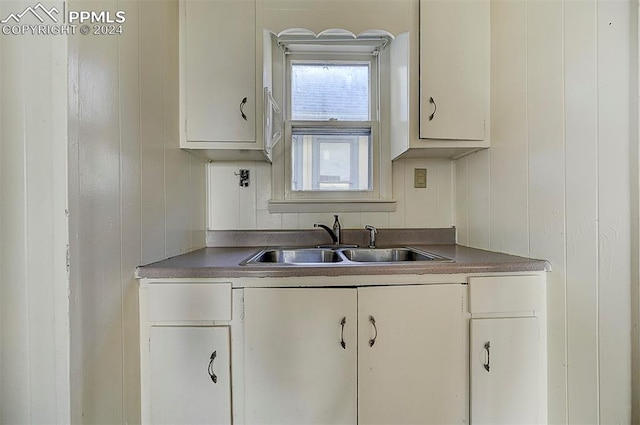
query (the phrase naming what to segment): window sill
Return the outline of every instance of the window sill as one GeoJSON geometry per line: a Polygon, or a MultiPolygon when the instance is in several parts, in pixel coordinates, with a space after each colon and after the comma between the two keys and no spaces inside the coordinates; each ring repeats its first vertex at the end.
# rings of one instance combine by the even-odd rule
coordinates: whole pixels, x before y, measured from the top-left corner
{"type": "Polygon", "coordinates": [[[332,200],[325,199],[321,200],[269,200],[269,213],[308,213],[331,212],[394,212],[396,209],[396,200],[390,199],[337,200],[332,200]]]}

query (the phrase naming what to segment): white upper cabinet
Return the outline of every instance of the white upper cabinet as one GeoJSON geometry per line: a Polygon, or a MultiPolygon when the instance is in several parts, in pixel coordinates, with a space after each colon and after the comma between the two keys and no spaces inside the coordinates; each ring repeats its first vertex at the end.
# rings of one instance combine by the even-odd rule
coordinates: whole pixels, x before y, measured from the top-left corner
{"type": "Polygon", "coordinates": [[[391,44],[391,92],[390,96],[391,148],[391,159],[422,157],[439,157],[456,158],[489,146],[490,46],[490,4],[488,0],[421,0],[415,3],[415,13],[419,12],[419,20],[414,21],[408,33],[399,34],[391,44]]]}
{"type": "Polygon", "coordinates": [[[421,0],[420,5],[420,137],[432,139],[481,140],[485,139],[485,125],[488,94],[487,63],[489,59],[489,2],[484,0],[421,0]]]}
{"type": "Polygon", "coordinates": [[[262,33],[258,34],[256,30],[256,0],[217,0],[213,1],[181,0],[180,5],[180,80],[181,148],[196,149],[211,159],[262,159],[266,156],[262,139],[263,106],[262,71],[262,49],[258,50],[255,46],[262,46],[262,33]]]}

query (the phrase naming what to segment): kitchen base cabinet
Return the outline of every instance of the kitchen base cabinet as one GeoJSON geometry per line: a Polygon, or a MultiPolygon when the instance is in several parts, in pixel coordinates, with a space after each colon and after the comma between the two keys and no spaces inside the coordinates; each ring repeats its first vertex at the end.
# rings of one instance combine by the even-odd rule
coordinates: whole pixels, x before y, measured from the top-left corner
{"type": "Polygon", "coordinates": [[[493,425],[506,424],[547,424],[546,335],[546,292],[544,275],[517,275],[510,276],[469,277],[470,307],[470,421],[472,425],[489,424],[493,425]]]}
{"type": "Polygon", "coordinates": [[[150,394],[151,401],[149,424],[231,424],[230,348],[229,327],[151,326],[149,334],[150,394]]]}
{"type": "Polygon", "coordinates": [[[443,285],[395,286],[364,288],[358,288],[358,320],[360,327],[358,338],[358,423],[363,424],[460,424],[465,422],[466,413],[465,404],[466,393],[465,388],[465,334],[466,320],[463,314],[463,284],[443,285]]]}
{"type": "Polygon", "coordinates": [[[545,273],[488,275],[412,277],[402,276],[402,282],[394,282],[395,276],[360,277],[353,276],[298,278],[179,279],[142,279],[140,286],[140,332],[142,424],[316,424],[320,425],[507,424],[547,424],[546,292],[545,273]]]}
{"type": "Polygon", "coordinates": [[[179,280],[167,279],[155,281],[142,279],[139,292],[141,396],[141,423],[145,425],[171,424],[192,425],[201,424],[230,425],[232,421],[232,385],[231,360],[232,330],[240,320],[232,321],[232,315],[238,319],[240,315],[232,307],[232,288],[229,282],[212,283],[205,280],[179,280]]]}
{"type": "Polygon", "coordinates": [[[496,425],[535,424],[541,423],[539,415],[539,394],[541,382],[538,364],[540,348],[539,319],[535,317],[515,318],[477,319],[471,320],[471,423],[496,425]]]}
{"type": "Polygon", "coordinates": [[[465,286],[460,284],[441,285],[394,286],[335,289],[324,288],[286,289],[245,289],[245,407],[247,424],[425,424],[464,423],[466,416],[466,359],[464,299],[465,286]]]}
{"type": "Polygon", "coordinates": [[[356,289],[270,289],[248,288],[244,292],[245,360],[245,424],[316,424],[320,425],[337,424],[356,424],[356,289]]]}

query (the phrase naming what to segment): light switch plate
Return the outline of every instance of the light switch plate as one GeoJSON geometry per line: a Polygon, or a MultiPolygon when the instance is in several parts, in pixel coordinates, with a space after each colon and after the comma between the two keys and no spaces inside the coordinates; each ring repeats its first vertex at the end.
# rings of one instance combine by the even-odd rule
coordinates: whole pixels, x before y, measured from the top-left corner
{"type": "Polygon", "coordinates": [[[427,169],[423,168],[417,168],[415,169],[414,170],[414,188],[426,188],[427,186],[427,169]]]}

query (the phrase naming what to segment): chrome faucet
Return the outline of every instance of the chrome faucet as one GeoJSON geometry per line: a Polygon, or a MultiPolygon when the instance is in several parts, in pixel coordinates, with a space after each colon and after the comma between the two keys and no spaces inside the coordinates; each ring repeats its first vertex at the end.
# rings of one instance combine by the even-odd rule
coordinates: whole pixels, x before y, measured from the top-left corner
{"type": "Polygon", "coordinates": [[[376,246],[376,238],[377,230],[374,226],[370,225],[366,225],[365,228],[367,230],[371,233],[370,234],[369,248],[375,248],[376,246]]]}
{"type": "Polygon", "coordinates": [[[322,228],[327,231],[327,232],[331,238],[334,245],[336,245],[339,243],[338,240],[337,236],[335,234],[332,229],[327,226],[323,224],[317,223],[316,223],[312,226],[322,228]]]}
{"type": "Polygon", "coordinates": [[[334,214],[333,230],[327,226],[323,224],[317,223],[314,224],[314,227],[319,227],[325,229],[332,239],[334,245],[341,245],[341,225],[339,221],[339,216],[334,214]]]}

